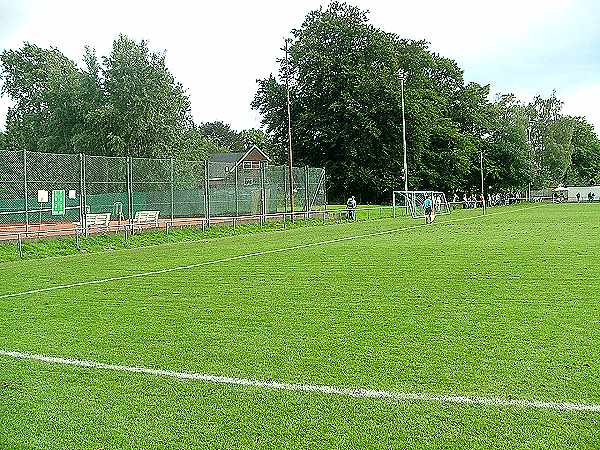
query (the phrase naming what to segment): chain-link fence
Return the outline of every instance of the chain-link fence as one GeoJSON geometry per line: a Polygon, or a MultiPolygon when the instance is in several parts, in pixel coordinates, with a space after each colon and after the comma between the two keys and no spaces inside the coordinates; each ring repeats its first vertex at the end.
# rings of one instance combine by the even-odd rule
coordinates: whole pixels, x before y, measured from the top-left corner
{"type": "Polygon", "coordinates": [[[27,221],[26,213],[27,209],[26,202],[27,181],[25,177],[25,172],[24,168],[25,162],[23,152],[11,151],[4,151],[0,160],[0,223],[11,224],[18,228],[24,228],[27,221]]]}
{"type": "Polygon", "coordinates": [[[130,206],[129,197],[129,166],[127,158],[96,156],[88,156],[82,155],[82,165],[84,169],[81,184],[82,204],[86,213],[96,214],[110,212],[114,220],[123,221],[129,217],[130,206]]]}
{"type": "MultiPolygon", "coordinates": [[[[83,224],[90,215],[108,215],[109,224],[131,223],[136,220],[136,214],[149,211],[158,212],[159,221],[173,224],[182,221],[201,218],[205,221],[225,217],[262,216],[290,211],[288,166],[270,166],[264,161],[230,163],[202,161],[185,161],[172,158],[155,159],[9,151],[0,151],[0,231],[14,232],[49,229],[74,228],[83,224]]],[[[295,211],[322,210],[326,202],[325,187],[325,172],[323,168],[295,167],[293,171],[295,211]]]]}

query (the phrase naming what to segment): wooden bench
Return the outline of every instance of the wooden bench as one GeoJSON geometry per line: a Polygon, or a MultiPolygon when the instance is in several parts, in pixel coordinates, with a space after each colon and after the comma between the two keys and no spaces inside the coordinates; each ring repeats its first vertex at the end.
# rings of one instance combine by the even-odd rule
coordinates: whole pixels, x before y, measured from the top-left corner
{"type": "MultiPolygon", "coordinates": [[[[98,228],[108,228],[110,224],[110,220],[111,214],[109,213],[103,213],[93,214],[87,213],[89,214],[85,214],[85,228],[89,229],[89,228],[93,227],[98,228]]],[[[80,227],[83,225],[79,222],[75,222],[76,226],[80,227]]]]}
{"type": "Polygon", "coordinates": [[[136,228],[142,229],[144,225],[159,227],[159,211],[138,211],[135,215],[133,223],[134,230],[136,228]]]}

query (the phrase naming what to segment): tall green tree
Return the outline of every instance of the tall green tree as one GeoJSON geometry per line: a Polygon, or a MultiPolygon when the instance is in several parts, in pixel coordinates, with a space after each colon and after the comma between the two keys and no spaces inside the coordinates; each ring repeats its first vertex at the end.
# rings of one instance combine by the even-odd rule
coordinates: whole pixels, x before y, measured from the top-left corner
{"type": "Polygon", "coordinates": [[[528,121],[526,108],[513,94],[499,96],[497,100],[490,106],[487,118],[489,124],[487,132],[481,143],[484,154],[484,163],[485,185],[494,192],[502,191],[525,190],[531,178],[530,150],[527,131],[528,121]]]}
{"type": "Polygon", "coordinates": [[[406,86],[407,134],[409,169],[409,189],[439,189],[447,192],[459,190],[470,190],[469,176],[476,162],[477,146],[488,125],[482,116],[486,113],[489,87],[472,84],[465,86],[462,71],[455,62],[429,51],[427,43],[420,41],[399,40],[396,47],[401,59],[403,68],[408,75],[406,86]]]}
{"type": "MultiPolygon", "coordinates": [[[[353,192],[364,200],[388,200],[391,190],[403,187],[401,99],[398,69],[402,67],[408,74],[405,96],[409,158],[409,188],[433,188],[449,190],[461,188],[471,169],[476,143],[454,112],[465,87],[461,71],[455,62],[430,52],[425,42],[404,40],[376,28],[369,23],[366,12],[344,3],[332,2],[329,6],[309,13],[300,28],[292,31],[294,38],[290,47],[290,79],[294,156],[296,163],[326,166],[331,184],[328,191],[335,199],[353,192]]],[[[285,81],[286,71],[285,61],[281,61],[279,77],[272,75],[260,81],[252,106],[261,113],[266,129],[280,150],[287,147],[287,118],[285,81]]]]}
{"type": "Polygon", "coordinates": [[[592,125],[587,122],[585,118],[581,117],[571,118],[574,126],[572,138],[572,148],[571,161],[564,179],[564,183],[570,185],[595,185],[600,184],[600,141],[597,136],[592,125]]]}
{"type": "MultiPolygon", "coordinates": [[[[258,87],[257,92],[252,102],[252,107],[259,110],[262,116],[262,122],[266,127],[268,137],[273,146],[273,150],[270,155],[274,160],[283,164],[287,163],[287,151],[288,147],[287,134],[287,115],[286,100],[287,96],[284,84],[279,82],[272,73],[268,78],[258,81],[258,87]]],[[[295,128],[296,111],[296,107],[292,111],[295,128]]]]}
{"type": "Polygon", "coordinates": [[[253,128],[244,130],[239,133],[241,141],[246,149],[254,145],[264,152],[266,154],[274,161],[281,164],[284,163],[285,159],[281,157],[281,153],[285,153],[285,147],[283,152],[279,151],[276,146],[272,141],[269,135],[262,130],[253,128]]]}
{"type": "Polygon", "coordinates": [[[239,133],[233,129],[230,125],[221,121],[214,121],[212,122],[204,122],[199,125],[199,130],[204,136],[207,139],[214,142],[222,148],[232,152],[243,152],[244,144],[239,133]]]}
{"type": "Polygon", "coordinates": [[[223,153],[230,152],[230,148],[223,147],[216,141],[207,138],[199,127],[193,125],[193,127],[185,131],[181,139],[178,147],[177,158],[187,160],[202,160],[207,158],[210,154],[217,153],[223,153]]]}
{"type": "Polygon", "coordinates": [[[574,121],[570,118],[561,114],[563,103],[557,97],[554,91],[548,99],[537,95],[527,107],[531,130],[532,168],[532,176],[534,185],[538,187],[555,186],[559,184],[564,180],[567,170],[571,163],[572,147],[572,140],[574,128],[574,121]]]}
{"type": "Polygon", "coordinates": [[[191,142],[203,146],[196,153],[201,154],[211,146],[206,139],[191,139],[196,132],[191,115],[189,98],[181,84],[177,82],[167,67],[164,53],[151,51],[146,41],[137,42],[121,34],[114,42],[111,53],[100,60],[92,49],[86,48],[83,58],[84,68],[80,69],[56,48],[44,49],[28,43],[18,50],[5,50],[0,57],[2,68],[2,94],[10,97],[16,104],[8,110],[6,139],[10,148],[54,152],[85,152],[89,154],[126,155],[145,157],[176,155],[181,151],[189,154],[191,142]]]}
{"type": "Polygon", "coordinates": [[[106,111],[104,115],[109,122],[107,126],[113,152],[124,153],[136,156],[150,157],[176,154],[179,140],[183,133],[192,126],[190,101],[182,85],[176,81],[166,66],[164,53],[153,52],[149,49],[147,41],[137,42],[121,34],[114,42],[110,55],[104,58],[102,70],[102,82],[106,103],[106,111]]]}
{"type": "Polygon", "coordinates": [[[14,106],[10,107],[7,114],[6,132],[9,145],[17,149],[35,150],[68,153],[72,151],[71,137],[82,129],[85,105],[80,102],[81,78],[80,73],[75,63],[66,57],[56,48],[44,49],[30,43],[25,43],[22,48],[15,50],[6,50],[0,55],[2,87],[2,94],[10,97],[14,102],[14,106]]]}
{"type": "Polygon", "coordinates": [[[80,90],[78,94],[83,113],[82,117],[83,123],[79,130],[72,138],[73,151],[96,155],[112,155],[111,149],[108,144],[110,132],[109,127],[110,122],[107,116],[108,110],[106,98],[103,88],[103,81],[101,75],[101,65],[95,52],[91,47],[85,47],[83,61],[85,66],[80,75],[81,79],[80,90]]]}

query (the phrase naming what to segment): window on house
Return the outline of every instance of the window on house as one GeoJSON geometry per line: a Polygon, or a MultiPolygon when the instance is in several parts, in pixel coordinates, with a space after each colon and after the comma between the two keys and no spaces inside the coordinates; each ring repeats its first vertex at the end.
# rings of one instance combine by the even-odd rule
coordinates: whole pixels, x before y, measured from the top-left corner
{"type": "Polygon", "coordinates": [[[260,161],[244,161],[243,166],[244,169],[249,169],[247,170],[253,169],[255,170],[260,168],[260,161]]]}

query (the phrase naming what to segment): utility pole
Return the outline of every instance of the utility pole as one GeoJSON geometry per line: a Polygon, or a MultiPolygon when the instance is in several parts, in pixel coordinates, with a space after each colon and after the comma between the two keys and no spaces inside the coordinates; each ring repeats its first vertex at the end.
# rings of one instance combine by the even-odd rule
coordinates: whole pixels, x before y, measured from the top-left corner
{"type": "MultiPolygon", "coordinates": [[[[484,170],[483,166],[484,152],[484,147],[483,143],[480,143],[480,164],[481,186],[481,195],[483,215],[486,213],[486,202],[484,190],[484,170]]],[[[482,141],[487,142],[490,137],[490,133],[484,133],[482,136],[482,141]]]]}
{"type": "Polygon", "coordinates": [[[529,157],[530,175],[530,180],[528,185],[528,189],[527,200],[531,202],[531,178],[533,165],[532,162],[532,154],[531,129],[532,123],[530,119],[529,118],[527,131],[528,137],[528,149],[529,157]]]}
{"type": "Polygon", "coordinates": [[[408,191],[408,180],[407,157],[406,135],[405,130],[406,130],[405,117],[404,94],[404,84],[407,74],[403,69],[399,69],[398,73],[401,83],[401,96],[402,116],[403,138],[403,162],[404,180],[404,184],[405,196],[408,191]]]}
{"type": "Polygon", "coordinates": [[[480,151],[480,163],[481,183],[481,196],[482,202],[483,214],[485,214],[486,210],[486,206],[484,190],[484,182],[483,161],[483,148],[481,148],[480,151]]]}
{"type": "Polygon", "coordinates": [[[291,119],[291,110],[290,93],[289,80],[290,76],[289,67],[289,55],[288,46],[291,39],[287,38],[285,40],[285,56],[286,78],[287,104],[288,128],[288,165],[289,169],[288,178],[290,205],[291,219],[293,222],[294,216],[294,190],[293,169],[292,146],[291,119]]]}

